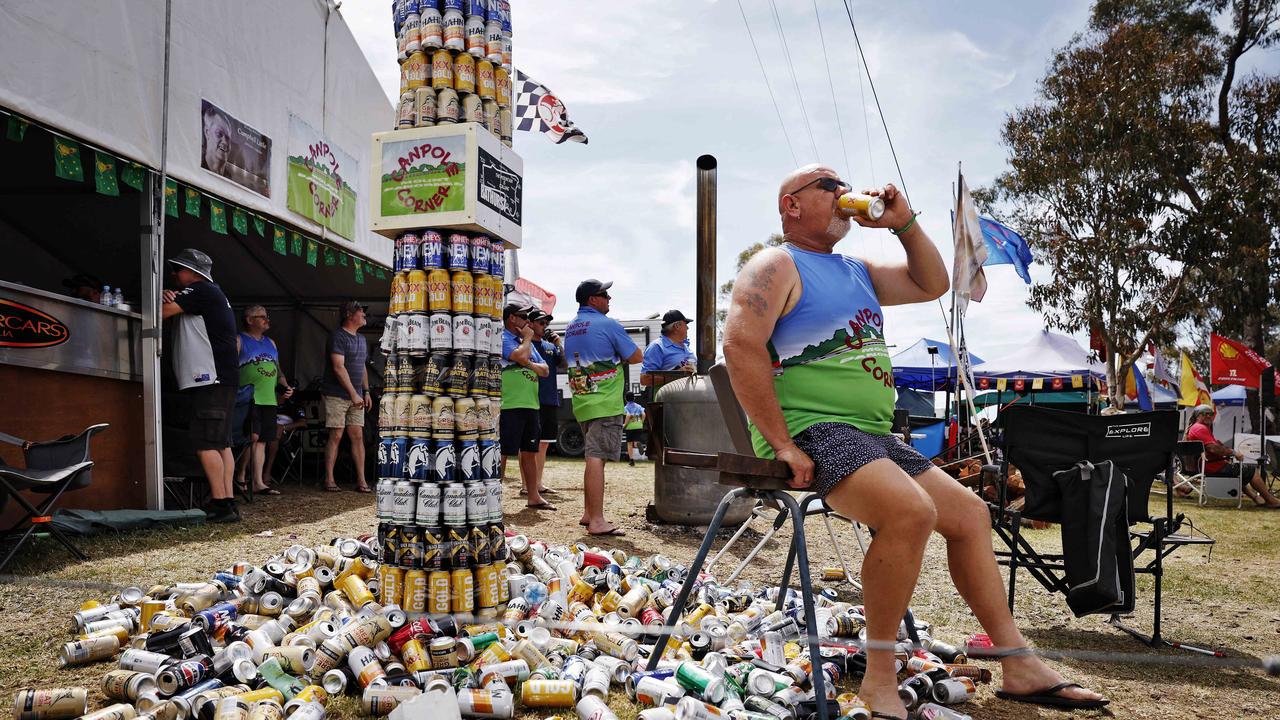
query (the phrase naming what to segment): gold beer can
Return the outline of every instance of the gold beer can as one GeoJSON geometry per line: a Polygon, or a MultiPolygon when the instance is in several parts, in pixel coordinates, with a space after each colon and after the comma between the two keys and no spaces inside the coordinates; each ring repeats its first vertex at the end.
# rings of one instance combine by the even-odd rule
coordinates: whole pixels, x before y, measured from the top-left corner
{"type": "Polygon", "coordinates": [[[453,68],[454,89],[460,93],[473,94],[476,89],[476,65],[474,57],[466,53],[458,53],[454,59],[453,68]]]}
{"type": "Polygon", "coordinates": [[[451,279],[448,271],[442,268],[434,268],[426,274],[427,309],[431,312],[449,312],[451,305],[451,279]]]}
{"type": "Polygon", "coordinates": [[[427,573],[420,569],[409,569],[404,572],[404,584],[402,608],[408,613],[419,613],[428,612],[427,605],[427,573]]]}
{"type": "Polygon", "coordinates": [[[427,612],[431,614],[448,614],[450,610],[450,594],[451,584],[449,571],[430,571],[427,577],[427,612]]]}
{"type": "Polygon", "coordinates": [[[410,312],[423,312],[426,308],[426,273],[419,269],[413,269],[407,273],[404,299],[405,311],[410,312]]]}
{"type": "Polygon", "coordinates": [[[81,687],[47,689],[24,689],[17,692],[14,701],[14,720],[66,720],[84,715],[87,711],[88,690],[81,687]]]}
{"type": "Polygon", "coordinates": [[[431,87],[436,90],[454,88],[453,69],[453,62],[451,53],[445,49],[439,49],[434,52],[430,71],[431,79],[431,87]]]}
{"type": "Polygon", "coordinates": [[[487,60],[481,59],[476,62],[476,92],[482,99],[495,99],[496,95],[496,85],[495,70],[493,64],[487,60]]]}
{"type": "Polygon", "coordinates": [[[838,200],[838,207],[841,213],[847,217],[856,215],[871,220],[878,220],[883,214],[885,210],[885,203],[881,198],[859,193],[848,193],[841,196],[838,200]]]}
{"type": "Polygon", "coordinates": [[[485,564],[477,567],[474,572],[478,607],[490,609],[495,608],[499,602],[499,591],[498,587],[501,581],[494,564],[485,564]]]}
{"type": "Polygon", "coordinates": [[[451,611],[456,614],[461,613],[472,613],[475,608],[474,580],[471,570],[464,568],[454,568],[450,573],[451,596],[450,601],[451,611]]]}
{"type": "Polygon", "coordinates": [[[421,87],[414,91],[416,127],[431,127],[435,125],[436,109],[436,91],[429,87],[421,87]]]}
{"type": "Polygon", "coordinates": [[[360,608],[374,601],[374,598],[363,578],[356,574],[352,573],[343,578],[338,587],[345,593],[348,599],[355,607],[360,608]]]}
{"type": "Polygon", "coordinates": [[[152,618],[158,613],[162,612],[166,607],[166,602],[161,600],[153,600],[149,599],[143,601],[141,605],[139,623],[139,628],[149,631],[152,618]]]}
{"type": "Polygon", "coordinates": [[[465,94],[461,96],[461,122],[482,123],[484,118],[483,111],[483,105],[481,100],[476,94],[465,94]]]}
{"type": "Polygon", "coordinates": [[[432,669],[430,657],[422,642],[416,638],[411,638],[402,645],[400,654],[408,671],[413,672],[423,671],[432,669]]]}
{"type": "Polygon", "coordinates": [[[431,75],[432,67],[428,63],[425,53],[419,50],[410,54],[401,67],[402,75],[405,81],[405,86],[411,90],[427,86],[428,80],[431,75]]]}
{"type": "Polygon", "coordinates": [[[512,88],[509,71],[501,67],[494,68],[495,98],[501,108],[508,108],[511,104],[511,94],[512,88]]]}
{"type": "Polygon", "coordinates": [[[390,297],[388,311],[388,315],[397,315],[403,312],[404,295],[406,290],[407,282],[407,271],[393,273],[391,280],[390,297]]]}
{"type": "Polygon", "coordinates": [[[470,314],[474,312],[474,280],[472,274],[465,270],[456,270],[452,272],[450,281],[451,303],[450,309],[454,313],[463,313],[470,314]]]}

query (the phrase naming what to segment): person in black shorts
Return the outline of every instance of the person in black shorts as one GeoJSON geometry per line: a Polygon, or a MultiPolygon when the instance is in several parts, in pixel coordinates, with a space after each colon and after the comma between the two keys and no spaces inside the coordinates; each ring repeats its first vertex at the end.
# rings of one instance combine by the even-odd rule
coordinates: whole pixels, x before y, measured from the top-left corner
{"type": "Polygon", "coordinates": [[[522,483],[530,508],[552,510],[557,509],[541,498],[537,466],[537,454],[539,438],[538,378],[549,375],[549,370],[533,341],[533,331],[529,322],[530,307],[508,304],[503,309],[504,326],[501,363],[502,407],[500,415],[500,442],[503,459],[503,476],[507,457],[518,456],[522,483]]]}
{"type": "Polygon", "coordinates": [[[543,478],[546,456],[552,442],[556,441],[558,436],[559,413],[562,402],[562,395],[558,386],[558,371],[567,370],[562,338],[553,331],[548,331],[548,326],[553,320],[553,316],[535,308],[530,313],[530,324],[534,334],[534,339],[549,369],[548,376],[539,379],[538,397],[540,408],[540,441],[537,458],[537,476],[541,493],[558,494],[555,489],[547,487],[543,478]]]}
{"type": "MultiPolygon", "coordinates": [[[[209,483],[211,500],[207,511],[210,522],[234,522],[240,519],[233,495],[234,460],[231,451],[232,421],[239,374],[236,324],[233,311],[223,291],[212,279],[212,260],[203,251],[187,248],[168,261],[173,269],[172,277],[180,289],[163,291],[162,318],[167,319],[186,313],[203,319],[216,374],[214,382],[183,390],[190,398],[191,413],[189,436],[209,483]]],[[[175,355],[174,362],[180,365],[189,359],[175,355]]]]}

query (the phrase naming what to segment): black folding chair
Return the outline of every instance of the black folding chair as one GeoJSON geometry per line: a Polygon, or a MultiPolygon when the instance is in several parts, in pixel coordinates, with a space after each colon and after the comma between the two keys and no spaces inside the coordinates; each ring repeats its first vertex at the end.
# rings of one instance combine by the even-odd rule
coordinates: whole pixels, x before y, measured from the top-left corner
{"type": "Polygon", "coordinates": [[[89,486],[91,482],[90,440],[93,435],[108,428],[109,424],[98,424],[89,427],[80,434],[45,442],[33,442],[0,432],[0,441],[22,447],[26,468],[16,468],[0,463],[0,513],[12,498],[25,512],[23,518],[2,533],[3,540],[10,546],[0,563],[0,573],[39,529],[47,532],[81,561],[88,558],[64,533],[51,523],[51,510],[63,493],[89,486]],[[35,504],[22,495],[22,490],[45,495],[45,499],[35,504]]]}
{"type": "Polygon", "coordinates": [[[1070,470],[1082,461],[1094,464],[1109,461],[1124,474],[1124,515],[1120,520],[1127,524],[1133,572],[1154,576],[1154,617],[1152,634],[1146,635],[1122,623],[1118,616],[1133,604],[1132,591],[1123,604],[1129,607],[1090,611],[1110,614],[1109,623],[1147,644],[1184,647],[1161,638],[1161,616],[1163,560],[1183,545],[1213,546],[1214,539],[1177,532],[1189,522],[1183,514],[1174,515],[1172,495],[1175,451],[1178,443],[1178,415],[1173,411],[1098,416],[1017,404],[1002,411],[999,422],[1004,432],[1003,457],[1000,466],[986,466],[983,473],[997,484],[998,500],[991,506],[994,530],[1009,550],[996,552],[1000,563],[1009,567],[1008,595],[1011,612],[1014,607],[1017,572],[1023,569],[1049,591],[1068,594],[1067,567],[1063,554],[1039,553],[1021,533],[1022,518],[1061,523],[1065,517],[1073,523],[1096,508],[1066,507],[1056,474],[1070,470]],[[1016,465],[1025,483],[1025,502],[1021,510],[1009,509],[1008,466],[1016,465]],[[1152,516],[1147,506],[1153,481],[1163,483],[1166,496],[1164,514],[1152,516]],[[1150,530],[1133,530],[1135,524],[1150,525],[1150,530]]]}

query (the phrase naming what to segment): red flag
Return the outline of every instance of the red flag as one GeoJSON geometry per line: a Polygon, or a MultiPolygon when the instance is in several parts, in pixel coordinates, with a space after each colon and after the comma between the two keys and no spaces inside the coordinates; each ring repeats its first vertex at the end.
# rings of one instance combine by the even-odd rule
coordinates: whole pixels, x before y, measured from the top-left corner
{"type": "Polygon", "coordinates": [[[556,304],[556,296],[528,279],[521,277],[516,280],[514,286],[516,291],[523,294],[533,300],[538,306],[542,310],[547,313],[552,313],[556,304]]]}
{"type": "Polygon", "coordinates": [[[979,379],[978,380],[979,389],[986,390],[990,388],[990,384],[989,379],[984,377],[979,379]]]}
{"type": "Polygon", "coordinates": [[[1014,382],[1014,390],[1020,392],[1025,389],[1025,381],[1022,379],[1016,379],[1014,382]]]}
{"type": "Polygon", "coordinates": [[[1210,370],[1210,382],[1214,384],[1227,384],[1258,388],[1260,384],[1262,371],[1270,367],[1270,363],[1253,350],[1241,343],[1225,338],[1214,333],[1211,337],[1210,370]]]}
{"type": "Polygon", "coordinates": [[[1106,343],[1101,331],[1101,326],[1091,322],[1090,329],[1090,350],[1095,351],[1100,361],[1107,362],[1107,352],[1106,343]]]}
{"type": "Polygon", "coordinates": [[[1063,378],[1052,378],[1052,390],[1062,390],[1064,385],[1063,378]]]}

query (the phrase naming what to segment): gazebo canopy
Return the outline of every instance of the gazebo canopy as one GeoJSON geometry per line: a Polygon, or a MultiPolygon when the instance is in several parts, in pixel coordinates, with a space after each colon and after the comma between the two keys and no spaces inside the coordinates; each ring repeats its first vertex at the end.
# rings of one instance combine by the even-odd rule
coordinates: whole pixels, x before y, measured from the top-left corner
{"type": "Polygon", "coordinates": [[[1069,378],[1075,376],[1105,377],[1104,366],[1090,357],[1090,353],[1069,336],[1042,330],[1020,348],[1000,358],[974,366],[974,378],[1003,379],[1069,378]]]}
{"type": "MultiPolygon", "coordinates": [[[[893,356],[892,361],[895,385],[899,388],[930,391],[946,390],[952,387],[958,382],[955,358],[949,343],[927,338],[923,338],[912,345],[893,356]],[[936,354],[931,354],[928,348],[937,348],[936,354]]],[[[975,353],[969,352],[970,363],[975,366],[983,362],[975,353]]]]}

